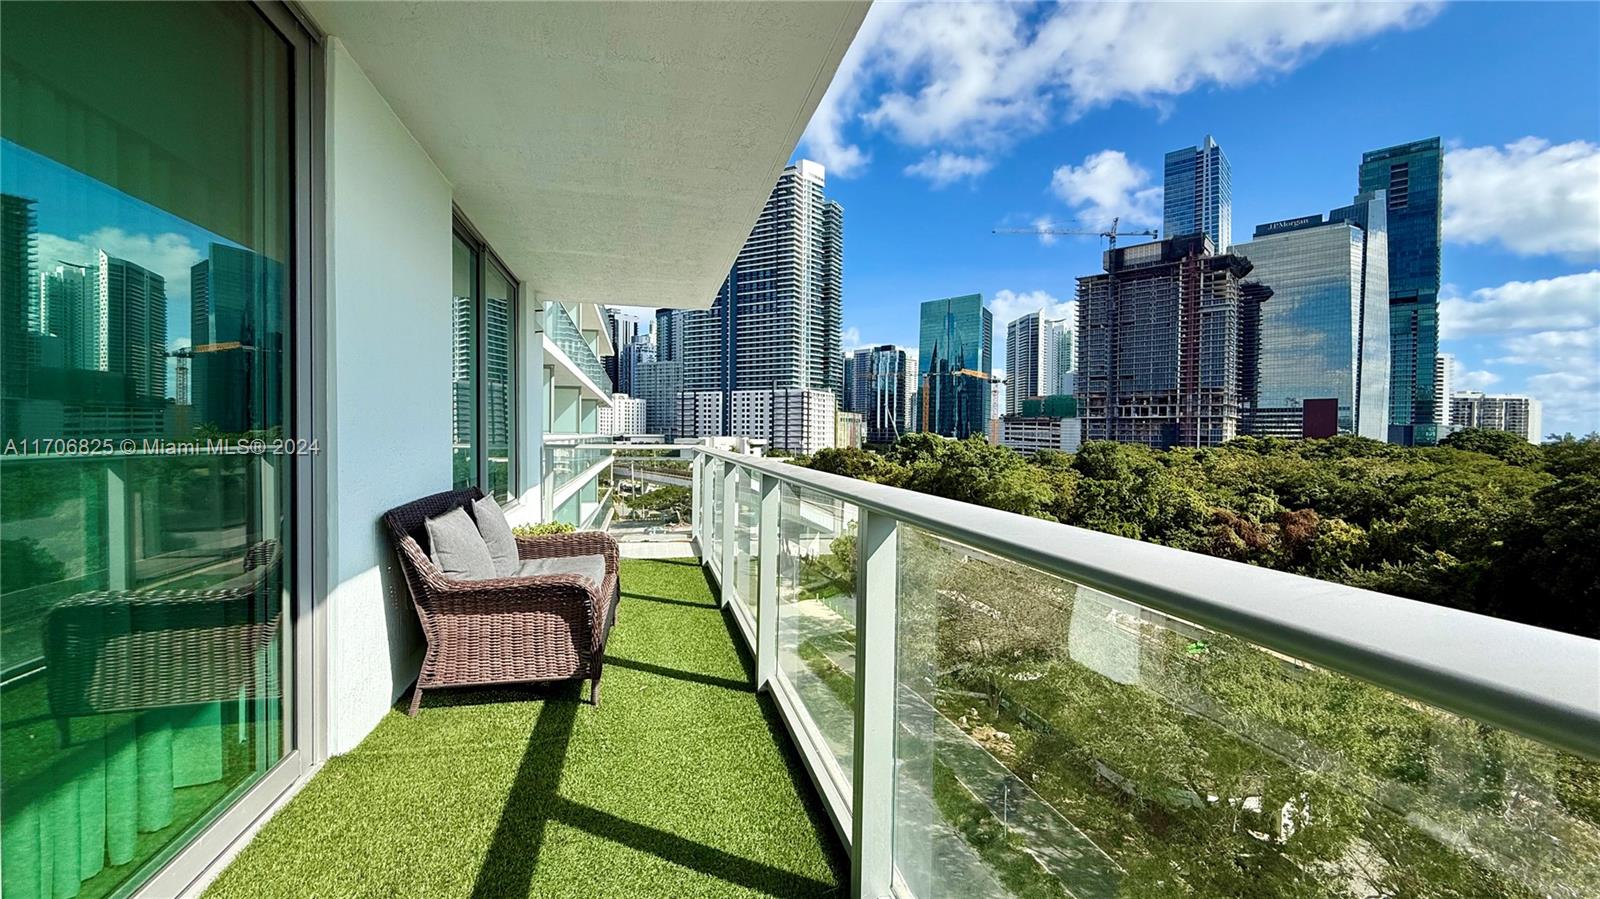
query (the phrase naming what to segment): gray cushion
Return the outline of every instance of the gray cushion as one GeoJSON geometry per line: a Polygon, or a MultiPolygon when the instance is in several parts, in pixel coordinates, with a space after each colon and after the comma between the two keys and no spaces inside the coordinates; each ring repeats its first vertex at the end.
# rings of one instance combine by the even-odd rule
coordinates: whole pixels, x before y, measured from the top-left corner
{"type": "Polygon", "coordinates": [[[495,498],[485,496],[473,502],[473,511],[478,531],[489,550],[497,577],[515,577],[519,568],[519,554],[513,531],[495,498]]]}
{"type": "Polygon", "coordinates": [[[522,561],[517,575],[524,577],[532,577],[545,575],[576,574],[592,580],[597,588],[603,582],[605,575],[605,556],[596,554],[575,556],[532,559],[522,561]]]}
{"type": "Polygon", "coordinates": [[[458,507],[425,522],[430,545],[430,558],[446,577],[457,580],[479,580],[496,578],[496,570],[488,547],[473,521],[463,508],[458,507]]]}

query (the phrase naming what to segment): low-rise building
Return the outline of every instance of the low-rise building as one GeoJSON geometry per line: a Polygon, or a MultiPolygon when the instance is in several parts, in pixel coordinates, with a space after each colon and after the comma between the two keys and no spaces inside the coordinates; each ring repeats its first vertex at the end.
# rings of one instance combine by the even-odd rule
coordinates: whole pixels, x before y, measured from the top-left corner
{"type": "Polygon", "coordinates": [[[1540,443],[1542,438],[1542,408],[1539,400],[1527,396],[1504,394],[1489,394],[1473,391],[1455,392],[1451,398],[1450,424],[1453,429],[1476,428],[1505,431],[1516,434],[1531,443],[1540,443]]]}

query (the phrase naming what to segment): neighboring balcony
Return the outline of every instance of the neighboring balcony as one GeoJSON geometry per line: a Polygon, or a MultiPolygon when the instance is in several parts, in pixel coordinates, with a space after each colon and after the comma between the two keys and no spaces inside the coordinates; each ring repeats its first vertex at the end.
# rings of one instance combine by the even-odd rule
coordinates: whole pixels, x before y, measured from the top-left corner
{"type": "Polygon", "coordinates": [[[613,452],[608,448],[614,439],[608,435],[546,435],[544,439],[544,465],[549,503],[544,519],[565,522],[581,529],[602,527],[610,503],[609,484],[603,484],[613,464],[613,452]]]}
{"type": "Polygon", "coordinates": [[[1594,897],[1600,885],[1600,642],[803,469],[786,463],[696,448],[692,475],[696,561],[624,561],[618,623],[608,652],[604,705],[580,705],[577,688],[448,694],[413,720],[395,712],[354,752],[335,759],[263,832],[215,888],[223,897],[292,893],[388,895],[750,895],[1158,897],[1594,897]]]}
{"type": "Polygon", "coordinates": [[[546,357],[580,375],[579,383],[602,401],[609,403],[613,386],[600,357],[600,339],[597,331],[594,339],[586,336],[563,303],[552,301],[545,303],[543,317],[546,357]]]}

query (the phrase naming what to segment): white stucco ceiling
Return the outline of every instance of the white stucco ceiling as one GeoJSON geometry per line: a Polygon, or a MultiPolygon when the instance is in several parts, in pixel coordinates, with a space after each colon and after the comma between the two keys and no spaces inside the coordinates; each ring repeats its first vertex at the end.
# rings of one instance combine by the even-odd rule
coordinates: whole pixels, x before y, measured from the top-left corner
{"type": "Polygon", "coordinates": [[[519,277],[544,298],[645,306],[708,307],[864,17],[867,3],[746,3],[307,2],[305,8],[328,36],[339,38],[452,185],[455,202],[519,277]]]}

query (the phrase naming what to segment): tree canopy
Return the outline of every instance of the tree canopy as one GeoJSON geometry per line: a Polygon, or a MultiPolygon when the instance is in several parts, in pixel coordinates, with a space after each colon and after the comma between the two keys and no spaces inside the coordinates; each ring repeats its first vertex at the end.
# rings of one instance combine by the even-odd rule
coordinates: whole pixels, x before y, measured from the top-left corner
{"type": "Polygon", "coordinates": [[[1594,637],[1600,630],[1600,435],[1532,445],[1502,432],[1467,430],[1452,435],[1437,447],[1402,447],[1350,436],[1316,440],[1242,437],[1218,448],[1158,450],[1127,444],[1089,441],[1075,454],[1043,452],[1031,460],[975,437],[960,442],[926,434],[909,434],[882,453],[856,449],[823,450],[808,461],[817,469],[1032,516],[1594,637]]]}

